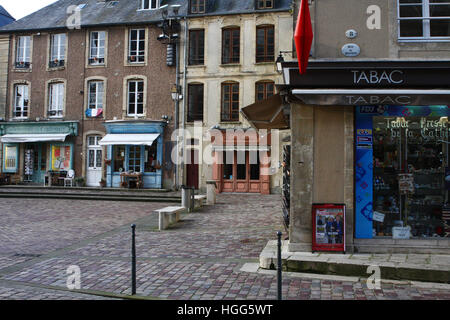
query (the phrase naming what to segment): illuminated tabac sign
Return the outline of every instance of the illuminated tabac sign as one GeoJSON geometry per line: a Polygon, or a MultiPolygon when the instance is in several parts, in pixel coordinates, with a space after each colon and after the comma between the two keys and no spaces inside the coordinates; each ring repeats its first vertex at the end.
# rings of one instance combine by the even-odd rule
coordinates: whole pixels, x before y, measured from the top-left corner
{"type": "Polygon", "coordinates": [[[423,94],[419,91],[419,94],[376,94],[359,94],[355,92],[350,93],[329,92],[321,93],[322,90],[292,90],[293,94],[304,103],[310,105],[348,105],[357,106],[380,105],[398,105],[402,106],[415,105],[446,105],[450,104],[450,90],[439,90],[436,94],[431,93],[423,94]]]}
{"type": "Polygon", "coordinates": [[[403,106],[414,105],[450,105],[450,61],[423,61],[419,62],[409,61],[385,61],[367,62],[363,61],[351,62],[340,62],[317,61],[309,63],[308,72],[302,76],[294,63],[287,63],[283,64],[284,79],[292,94],[299,100],[306,104],[317,105],[399,105],[403,106]]]}
{"type": "Polygon", "coordinates": [[[353,83],[356,85],[365,84],[369,84],[376,85],[384,83],[390,84],[392,85],[401,84],[405,82],[405,76],[404,71],[400,70],[367,70],[369,71],[363,70],[350,70],[353,75],[353,83]]]}
{"type": "Polygon", "coordinates": [[[299,74],[296,64],[292,63],[287,63],[283,64],[284,76],[286,84],[294,89],[301,88],[331,88],[366,89],[372,88],[377,89],[385,88],[386,89],[414,89],[412,88],[423,89],[450,88],[450,61],[425,61],[417,62],[411,61],[395,62],[389,61],[367,62],[362,61],[352,62],[328,62],[317,61],[309,63],[307,72],[303,75],[299,74]]]}

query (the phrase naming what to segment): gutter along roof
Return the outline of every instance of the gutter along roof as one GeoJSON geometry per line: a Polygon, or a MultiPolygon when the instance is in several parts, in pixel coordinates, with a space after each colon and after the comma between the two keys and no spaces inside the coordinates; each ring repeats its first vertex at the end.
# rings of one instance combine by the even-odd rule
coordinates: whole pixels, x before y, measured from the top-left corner
{"type": "MultiPolygon", "coordinates": [[[[110,26],[119,25],[156,24],[162,20],[161,10],[138,10],[140,0],[134,0],[100,1],[98,0],[60,0],[0,29],[0,33],[23,32],[30,31],[60,29],[67,29],[67,22],[71,15],[74,11],[68,10],[72,6],[79,6],[85,4],[80,11],[81,23],[81,28],[106,25],[110,26]],[[67,11],[71,12],[69,15],[67,11]]],[[[163,0],[160,4],[182,4],[178,14],[184,15],[187,8],[187,2],[176,0],[163,0]]]]}
{"type": "MultiPolygon", "coordinates": [[[[89,0],[59,0],[19,20],[1,28],[0,33],[22,32],[44,30],[67,29],[67,21],[71,14],[66,13],[70,6],[78,6],[85,5],[80,11],[82,28],[98,26],[133,25],[140,24],[154,24],[159,23],[162,19],[161,10],[157,9],[153,10],[138,10],[140,2],[140,0],[121,0],[111,1],[89,0]]],[[[292,7],[292,0],[275,0],[273,9],[256,10],[256,0],[206,0],[206,12],[199,14],[188,14],[189,0],[161,0],[161,5],[180,5],[178,17],[194,18],[208,16],[234,15],[241,14],[262,14],[270,12],[281,12],[290,11],[292,7]]]]}

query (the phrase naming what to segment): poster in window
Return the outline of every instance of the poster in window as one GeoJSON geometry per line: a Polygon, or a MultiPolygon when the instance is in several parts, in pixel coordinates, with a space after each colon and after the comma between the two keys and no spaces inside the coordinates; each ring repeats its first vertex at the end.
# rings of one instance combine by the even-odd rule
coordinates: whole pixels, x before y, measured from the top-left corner
{"type": "Polygon", "coordinates": [[[65,171],[70,170],[71,154],[71,146],[54,146],[56,145],[52,146],[52,170],[57,171],[61,171],[59,170],[65,171]]]}
{"type": "Polygon", "coordinates": [[[330,251],[345,252],[345,205],[341,204],[314,204],[313,207],[312,217],[313,221],[313,236],[312,251],[330,251]]]}
{"type": "Polygon", "coordinates": [[[4,155],[4,167],[5,171],[12,172],[16,172],[17,170],[17,154],[18,154],[17,150],[17,146],[11,146],[7,145],[9,146],[5,146],[4,155]]]}
{"type": "Polygon", "coordinates": [[[414,179],[414,178],[413,174],[398,174],[399,188],[400,194],[412,194],[415,192],[414,179]]]}
{"type": "Polygon", "coordinates": [[[25,175],[33,175],[34,161],[34,150],[32,149],[28,149],[26,150],[25,151],[25,160],[24,158],[25,165],[24,167],[25,175]]]}

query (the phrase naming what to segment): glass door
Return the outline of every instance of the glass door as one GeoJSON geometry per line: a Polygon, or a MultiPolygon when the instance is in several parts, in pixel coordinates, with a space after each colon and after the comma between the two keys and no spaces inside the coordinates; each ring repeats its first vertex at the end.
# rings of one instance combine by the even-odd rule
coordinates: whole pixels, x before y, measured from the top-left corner
{"type": "Polygon", "coordinates": [[[90,187],[95,187],[100,186],[100,182],[102,178],[102,148],[98,143],[101,138],[100,136],[89,136],[88,139],[87,162],[86,185],[90,187]]]}
{"type": "Polygon", "coordinates": [[[45,174],[47,169],[47,149],[45,144],[32,143],[34,144],[26,144],[24,152],[24,182],[34,183],[38,184],[43,183],[45,174]]]}

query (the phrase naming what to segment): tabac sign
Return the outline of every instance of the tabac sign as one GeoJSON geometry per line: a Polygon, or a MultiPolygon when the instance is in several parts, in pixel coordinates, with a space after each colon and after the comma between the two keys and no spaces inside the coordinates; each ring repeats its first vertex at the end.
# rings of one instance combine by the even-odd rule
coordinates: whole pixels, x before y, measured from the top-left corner
{"type": "Polygon", "coordinates": [[[355,62],[317,62],[310,62],[307,74],[300,75],[297,69],[288,62],[283,67],[285,82],[292,90],[292,94],[306,104],[321,105],[419,105],[450,104],[450,61],[430,61],[416,62],[412,61],[394,62],[390,61],[370,62],[359,61],[355,62]]]}

